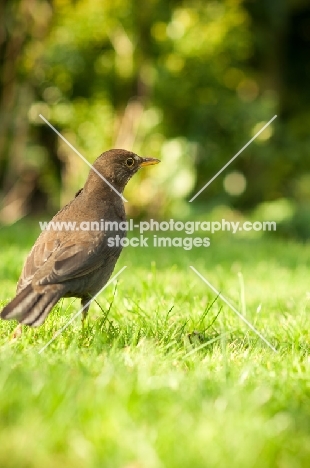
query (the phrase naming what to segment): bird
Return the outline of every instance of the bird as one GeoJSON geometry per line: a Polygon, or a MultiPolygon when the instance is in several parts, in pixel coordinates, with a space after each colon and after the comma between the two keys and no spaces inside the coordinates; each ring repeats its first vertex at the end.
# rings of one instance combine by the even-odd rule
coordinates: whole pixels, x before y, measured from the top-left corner
{"type": "Polygon", "coordinates": [[[124,225],[126,217],[122,194],[127,183],[140,168],[160,163],[159,159],[141,157],[134,153],[123,149],[112,149],[101,154],[94,162],[84,186],[69,203],[62,208],[52,219],[49,225],[58,229],[46,229],[41,232],[25,261],[17,286],[16,295],[0,312],[1,319],[8,320],[16,319],[20,324],[37,327],[42,324],[58,301],[64,297],[80,297],[84,318],[88,312],[90,299],[103,288],[111,276],[122,249],[121,243],[108,241],[118,236],[120,240],[126,236],[124,225]],[[79,226],[91,226],[92,222],[105,220],[104,230],[79,229],[79,226]],[[69,222],[75,223],[76,229],[59,229],[69,222]]]}

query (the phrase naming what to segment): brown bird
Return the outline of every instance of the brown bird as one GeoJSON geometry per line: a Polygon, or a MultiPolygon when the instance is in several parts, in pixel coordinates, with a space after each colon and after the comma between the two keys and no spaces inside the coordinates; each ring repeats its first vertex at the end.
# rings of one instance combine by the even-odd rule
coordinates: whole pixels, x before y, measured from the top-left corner
{"type": "MultiPolygon", "coordinates": [[[[63,297],[76,297],[81,298],[82,307],[106,284],[112,273],[122,249],[121,245],[115,241],[117,235],[121,238],[126,237],[126,231],[118,225],[126,220],[124,205],[120,195],[131,177],[142,167],[159,163],[159,159],[149,158],[143,158],[131,152],[120,149],[113,149],[100,155],[94,163],[84,186],[76,195],[76,197],[60,210],[52,219],[53,227],[57,223],[75,222],[75,230],[56,229],[42,231],[27,258],[17,285],[16,297],[4,307],[0,314],[1,318],[6,320],[15,319],[24,324],[35,327],[42,324],[54,305],[63,297]],[[99,230],[82,230],[82,226],[91,226],[91,222],[100,222],[103,219],[105,226],[112,221],[105,231],[99,230]],[[104,180],[98,174],[103,176],[104,180]]],[[[89,304],[84,310],[84,315],[88,312],[89,304]]]]}

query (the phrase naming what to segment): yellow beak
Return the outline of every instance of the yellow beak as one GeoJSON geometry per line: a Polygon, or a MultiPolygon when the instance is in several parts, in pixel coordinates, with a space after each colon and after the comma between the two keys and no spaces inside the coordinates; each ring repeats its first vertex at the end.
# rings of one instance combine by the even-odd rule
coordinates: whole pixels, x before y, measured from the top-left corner
{"type": "Polygon", "coordinates": [[[139,165],[140,165],[140,167],[148,166],[150,165],[154,165],[160,163],[160,161],[159,159],[151,158],[141,158],[142,161],[141,161],[139,165]]]}

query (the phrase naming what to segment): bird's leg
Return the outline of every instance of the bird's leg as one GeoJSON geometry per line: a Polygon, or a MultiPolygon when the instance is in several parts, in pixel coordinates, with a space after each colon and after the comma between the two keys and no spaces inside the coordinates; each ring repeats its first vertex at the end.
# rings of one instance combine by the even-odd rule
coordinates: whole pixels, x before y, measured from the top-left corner
{"type": "Polygon", "coordinates": [[[84,323],[88,315],[88,309],[89,311],[90,304],[86,305],[89,301],[91,297],[92,296],[88,296],[86,297],[81,299],[81,303],[82,307],[87,306],[83,309],[82,314],[82,326],[84,326],[84,323]]]}

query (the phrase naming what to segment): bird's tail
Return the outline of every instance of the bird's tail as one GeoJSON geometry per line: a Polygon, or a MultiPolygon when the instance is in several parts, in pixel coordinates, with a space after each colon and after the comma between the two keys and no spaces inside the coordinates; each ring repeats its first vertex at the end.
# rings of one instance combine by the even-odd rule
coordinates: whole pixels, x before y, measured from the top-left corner
{"type": "Polygon", "coordinates": [[[34,327],[41,325],[45,320],[52,307],[56,304],[62,295],[61,291],[45,289],[44,293],[39,293],[34,290],[31,284],[30,284],[19,293],[16,296],[11,302],[4,307],[0,314],[0,317],[5,320],[15,319],[21,323],[34,327]]]}

